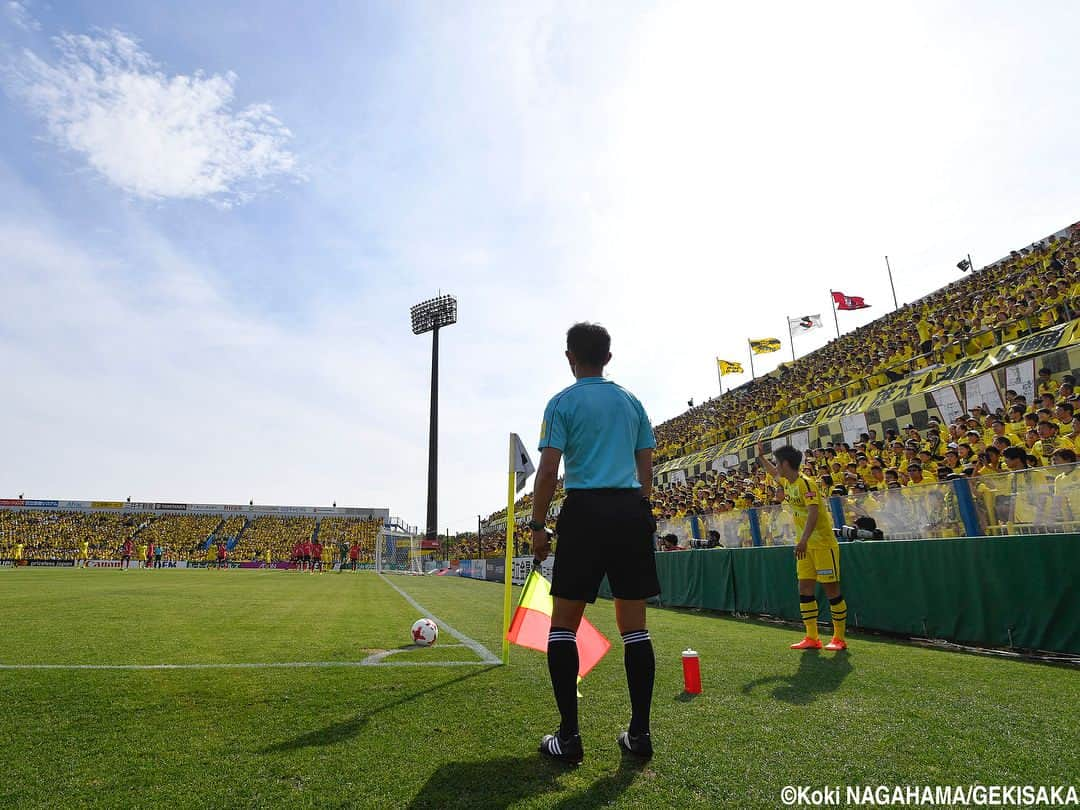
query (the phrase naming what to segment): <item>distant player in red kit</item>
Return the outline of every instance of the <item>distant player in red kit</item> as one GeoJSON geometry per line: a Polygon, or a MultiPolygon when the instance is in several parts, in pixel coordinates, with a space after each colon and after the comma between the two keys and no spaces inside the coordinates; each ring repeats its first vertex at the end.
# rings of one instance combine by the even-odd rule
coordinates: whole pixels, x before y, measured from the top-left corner
{"type": "Polygon", "coordinates": [[[121,568],[126,570],[130,565],[132,555],[134,546],[132,541],[129,537],[123,544],[121,550],[121,568]]]}
{"type": "Polygon", "coordinates": [[[145,561],[145,568],[152,568],[155,550],[155,545],[152,540],[148,542],[145,561]]]}
{"type": "Polygon", "coordinates": [[[349,558],[351,563],[351,567],[354,572],[357,570],[359,554],[359,545],[354,542],[351,546],[349,552],[349,558]]]}
{"type": "Polygon", "coordinates": [[[317,540],[311,544],[311,558],[312,562],[311,571],[314,574],[316,565],[317,565],[321,574],[322,570],[322,558],[323,548],[321,543],[317,540]]]}
{"type": "Polygon", "coordinates": [[[301,545],[302,549],[302,556],[301,571],[308,570],[311,566],[311,562],[312,546],[309,540],[304,540],[301,545]]]}
{"type": "Polygon", "coordinates": [[[224,541],[219,541],[217,548],[217,559],[218,569],[221,570],[227,569],[227,556],[228,554],[226,545],[224,541]]]}
{"type": "Polygon", "coordinates": [[[291,554],[292,561],[298,570],[302,570],[303,552],[303,548],[302,543],[298,541],[298,542],[294,544],[291,554]]]}

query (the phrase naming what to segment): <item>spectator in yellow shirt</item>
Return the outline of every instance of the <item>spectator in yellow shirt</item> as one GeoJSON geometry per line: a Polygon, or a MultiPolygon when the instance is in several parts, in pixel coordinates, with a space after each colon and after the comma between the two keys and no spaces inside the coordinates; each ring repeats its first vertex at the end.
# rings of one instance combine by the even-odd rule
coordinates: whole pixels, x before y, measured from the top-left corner
{"type": "Polygon", "coordinates": [[[1038,395],[1045,393],[1055,394],[1059,389],[1059,384],[1053,380],[1051,370],[1046,367],[1042,367],[1038,373],[1038,382],[1036,390],[1038,395]]]}
{"type": "Polygon", "coordinates": [[[1057,516],[1059,521],[1071,530],[1075,531],[1080,520],[1080,465],[1076,465],[1077,455],[1072,449],[1061,448],[1053,452],[1052,460],[1053,466],[1065,466],[1066,470],[1054,477],[1054,498],[1057,516]]]}
{"type": "Polygon", "coordinates": [[[1075,447],[1072,441],[1059,435],[1059,431],[1057,423],[1050,421],[1041,421],[1037,429],[1038,440],[1031,448],[1032,454],[1038,458],[1040,464],[1045,465],[1049,464],[1055,451],[1059,449],[1067,449],[1075,451],[1075,447]]]}

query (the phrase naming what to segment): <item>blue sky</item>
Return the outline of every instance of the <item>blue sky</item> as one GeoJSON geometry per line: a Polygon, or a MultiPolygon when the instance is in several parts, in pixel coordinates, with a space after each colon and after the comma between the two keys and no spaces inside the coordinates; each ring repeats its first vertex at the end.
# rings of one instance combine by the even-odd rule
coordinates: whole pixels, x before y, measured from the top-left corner
{"type": "Polygon", "coordinates": [[[783,316],[824,312],[830,287],[867,297],[875,308],[844,319],[847,329],[889,310],[883,254],[891,255],[901,302],[957,277],[954,262],[968,251],[982,264],[1080,218],[1077,191],[1076,8],[1069,3],[1040,4],[1038,14],[1006,4],[912,4],[899,9],[859,5],[577,4],[167,4],[0,0],[0,286],[0,361],[14,384],[1,416],[6,436],[0,491],[34,496],[382,505],[418,524],[424,512],[428,343],[409,332],[408,307],[442,289],[460,297],[461,322],[443,335],[441,524],[466,529],[501,503],[506,432],[517,431],[533,446],[544,401],[570,380],[561,354],[564,329],[576,319],[598,319],[614,332],[612,376],[637,392],[657,422],[717,390],[713,357],[745,360],[745,337],[782,336],[788,357],[783,316]]]}

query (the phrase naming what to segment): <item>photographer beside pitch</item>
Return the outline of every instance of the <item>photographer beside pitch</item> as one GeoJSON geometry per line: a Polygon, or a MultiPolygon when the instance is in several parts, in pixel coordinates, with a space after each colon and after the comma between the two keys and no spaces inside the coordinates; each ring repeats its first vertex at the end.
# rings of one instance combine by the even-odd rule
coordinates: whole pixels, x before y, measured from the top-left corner
{"type": "Polygon", "coordinates": [[[792,510],[799,538],[795,546],[796,568],[800,598],[800,612],[806,628],[806,638],[790,646],[793,650],[816,650],[822,648],[817,626],[818,606],[815,591],[817,582],[821,582],[830,603],[833,626],[833,637],[824,649],[832,651],[847,650],[845,637],[847,606],[840,589],[839,546],[831,526],[831,522],[813,482],[800,472],[803,457],[801,451],[787,444],[774,452],[775,465],[767,457],[761,442],[756,445],[758,456],[768,473],[783,486],[786,501],[792,510]]]}
{"type": "Polygon", "coordinates": [[[653,537],[656,527],[650,503],[654,441],[652,429],[642,405],[631,393],[603,377],[603,368],[610,360],[610,336],[602,326],[580,322],[568,330],[566,357],[577,381],[551,399],[545,410],[539,446],[541,454],[535,482],[531,526],[533,554],[542,561],[550,554],[550,543],[544,523],[557,482],[560,460],[565,458],[565,500],[557,522],[558,553],[555,558],[551,590],[553,605],[547,651],[549,673],[561,721],[558,732],[543,737],[539,750],[542,755],[574,764],[583,761],[583,749],[578,727],[577,676],[579,665],[576,635],[586,604],[595,602],[603,576],[607,574],[614,598],[616,619],[624,644],[624,661],[632,712],[629,728],[616,738],[623,751],[645,758],[653,755],[649,721],[655,671],[654,654],[645,619],[645,600],[660,593],[654,556],[653,537]]]}

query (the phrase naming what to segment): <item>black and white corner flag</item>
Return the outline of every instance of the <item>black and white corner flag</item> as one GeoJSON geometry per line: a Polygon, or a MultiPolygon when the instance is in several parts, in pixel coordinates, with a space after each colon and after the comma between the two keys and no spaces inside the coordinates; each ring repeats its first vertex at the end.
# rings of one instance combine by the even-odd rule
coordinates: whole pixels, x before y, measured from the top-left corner
{"type": "Polygon", "coordinates": [[[528,477],[535,472],[535,468],[524,445],[517,433],[512,433],[511,436],[513,467],[512,471],[516,474],[516,491],[520,491],[524,487],[528,477]]]}

